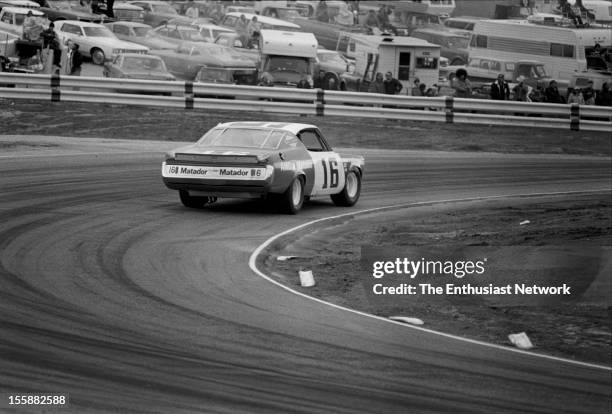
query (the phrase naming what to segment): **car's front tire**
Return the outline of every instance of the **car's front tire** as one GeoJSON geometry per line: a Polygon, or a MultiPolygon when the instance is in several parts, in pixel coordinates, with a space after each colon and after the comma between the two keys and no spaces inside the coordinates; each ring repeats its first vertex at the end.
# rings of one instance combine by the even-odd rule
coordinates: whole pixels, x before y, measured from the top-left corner
{"type": "Polygon", "coordinates": [[[304,182],[302,177],[296,177],[292,182],[289,187],[282,196],[282,206],[284,211],[289,214],[296,214],[302,208],[304,201],[304,182]]]}
{"type": "Polygon", "coordinates": [[[339,206],[348,207],[353,206],[358,200],[360,196],[361,188],[361,174],[357,171],[353,170],[348,172],[346,176],[345,185],[343,189],[340,193],[331,195],[331,198],[335,205],[339,206]]]}
{"type": "Polygon", "coordinates": [[[179,197],[182,203],[185,207],[192,208],[202,208],[210,202],[210,198],[206,196],[190,196],[187,190],[179,190],[179,197]]]}
{"type": "Polygon", "coordinates": [[[98,48],[94,48],[93,50],[92,48],[91,54],[92,62],[97,65],[102,65],[105,61],[105,56],[104,51],[98,48]]]}

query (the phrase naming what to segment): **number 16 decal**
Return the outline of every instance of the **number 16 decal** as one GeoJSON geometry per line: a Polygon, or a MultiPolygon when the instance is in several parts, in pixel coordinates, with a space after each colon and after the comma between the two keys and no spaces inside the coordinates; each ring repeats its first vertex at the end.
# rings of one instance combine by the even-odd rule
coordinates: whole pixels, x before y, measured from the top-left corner
{"type": "Polygon", "coordinates": [[[332,159],[326,161],[329,163],[329,169],[325,160],[321,160],[322,165],[323,169],[323,182],[322,189],[328,188],[328,181],[329,183],[329,188],[333,188],[338,187],[339,179],[338,164],[336,160],[330,160],[332,159]],[[328,177],[328,170],[329,172],[329,180],[328,177]]]}

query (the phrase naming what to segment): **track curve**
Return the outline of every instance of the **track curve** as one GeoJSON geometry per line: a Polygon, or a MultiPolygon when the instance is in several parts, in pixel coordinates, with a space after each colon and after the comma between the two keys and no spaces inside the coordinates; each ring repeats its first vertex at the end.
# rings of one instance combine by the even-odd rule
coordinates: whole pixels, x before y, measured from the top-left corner
{"type": "MultiPolygon", "coordinates": [[[[397,327],[339,310],[330,309],[292,295],[264,281],[247,268],[251,252],[272,235],[309,220],[337,214],[339,209],[326,202],[312,203],[299,216],[279,216],[256,202],[223,201],[202,212],[182,208],[175,193],[164,188],[159,175],[161,152],[177,143],[113,141],[52,139],[57,149],[17,150],[0,159],[0,281],[0,392],[69,392],[72,412],[186,413],[191,412],[304,412],[465,412],[604,413],[610,408],[611,372],[500,352],[397,327]]],[[[400,202],[424,201],[461,196],[485,196],[534,192],[598,190],[610,187],[610,159],[554,156],[364,151],[367,167],[359,209],[400,202]]]]}

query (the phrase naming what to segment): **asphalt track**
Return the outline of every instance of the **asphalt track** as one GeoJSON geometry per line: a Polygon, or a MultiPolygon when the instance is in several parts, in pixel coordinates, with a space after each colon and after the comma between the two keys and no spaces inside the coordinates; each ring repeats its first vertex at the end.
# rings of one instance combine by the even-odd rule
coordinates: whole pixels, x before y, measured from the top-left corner
{"type": "MultiPolygon", "coordinates": [[[[308,221],[349,211],[325,202],[310,203],[298,216],[279,215],[256,202],[223,201],[203,211],[183,209],[175,192],[165,189],[160,178],[161,152],[177,143],[3,137],[0,141],[21,143],[0,153],[0,392],[58,392],[70,394],[70,407],[44,412],[105,413],[426,413],[610,413],[612,374],[610,370],[520,354],[416,331],[317,303],[286,291],[261,278],[247,266],[251,253],[269,237],[308,221]]],[[[397,203],[546,192],[583,191],[611,189],[611,159],[561,156],[365,151],[367,167],[359,210],[397,203]]],[[[31,410],[0,408],[0,412],[43,412],[40,406],[31,410]]]]}

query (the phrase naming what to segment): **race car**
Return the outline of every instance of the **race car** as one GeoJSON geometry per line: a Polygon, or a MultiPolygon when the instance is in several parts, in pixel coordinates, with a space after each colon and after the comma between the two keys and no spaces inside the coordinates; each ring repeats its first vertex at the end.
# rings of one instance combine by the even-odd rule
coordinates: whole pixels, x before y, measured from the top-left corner
{"type": "Polygon", "coordinates": [[[312,197],[329,195],[335,204],[341,206],[353,206],[360,197],[362,177],[364,170],[364,159],[360,156],[341,156],[332,150],[317,126],[299,123],[265,122],[232,122],[220,124],[213,128],[194,144],[168,152],[162,165],[162,178],[168,188],[179,191],[180,200],[186,207],[201,208],[219,198],[274,198],[288,214],[296,214],[302,207],[304,200],[312,197]]]}

